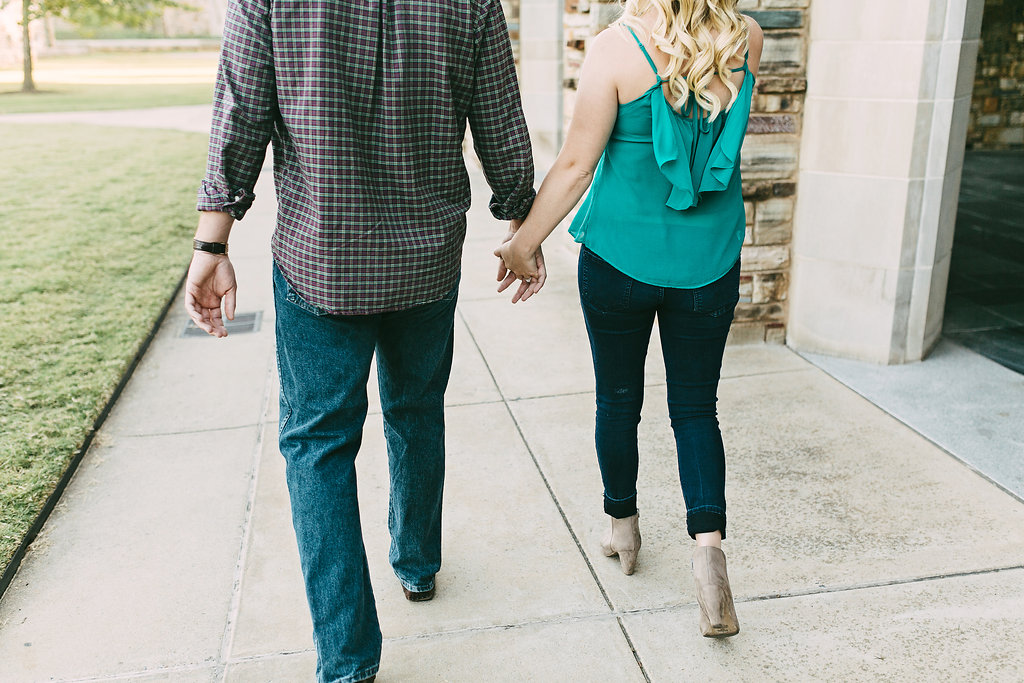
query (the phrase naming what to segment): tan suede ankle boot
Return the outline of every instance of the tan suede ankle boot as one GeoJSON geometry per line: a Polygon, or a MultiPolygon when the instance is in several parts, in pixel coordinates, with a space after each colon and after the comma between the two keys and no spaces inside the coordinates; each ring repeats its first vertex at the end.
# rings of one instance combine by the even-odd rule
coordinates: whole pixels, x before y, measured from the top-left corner
{"type": "Polygon", "coordinates": [[[736,635],[739,631],[739,627],[727,573],[725,555],[721,549],[711,546],[698,546],[694,553],[692,563],[696,586],[696,592],[700,610],[700,629],[703,636],[716,638],[736,635]]]}
{"type": "Polygon", "coordinates": [[[620,519],[611,518],[611,529],[602,544],[604,555],[610,557],[618,555],[622,572],[628,576],[634,572],[637,554],[641,546],[641,539],[638,522],[638,513],[629,517],[620,519]]]}

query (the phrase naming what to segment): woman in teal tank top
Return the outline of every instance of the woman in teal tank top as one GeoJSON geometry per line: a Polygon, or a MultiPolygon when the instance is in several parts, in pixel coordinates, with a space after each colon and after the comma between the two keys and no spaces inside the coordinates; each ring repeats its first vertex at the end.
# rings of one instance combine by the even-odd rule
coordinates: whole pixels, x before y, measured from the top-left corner
{"type": "Polygon", "coordinates": [[[623,573],[633,574],[641,542],[636,484],[639,464],[637,431],[643,399],[645,359],[654,321],[658,320],[666,371],[666,387],[689,535],[696,540],[693,565],[702,634],[709,637],[731,636],[739,629],[721,545],[726,530],[725,455],[715,409],[724,347],[738,299],[739,259],[745,226],[739,163],[764,36],[755,22],[736,11],[736,0],[626,0],[622,18],[591,41],[581,75],[573,120],[563,149],[543,183],[531,211],[514,236],[496,251],[508,273],[498,291],[521,279],[522,283],[512,302],[527,299],[542,288],[546,275],[540,245],[590,188],[569,230],[581,247],[578,279],[581,301],[594,360],[596,392],[595,444],[604,487],[604,510],[612,520],[602,547],[605,556],[618,557],[623,573]]]}

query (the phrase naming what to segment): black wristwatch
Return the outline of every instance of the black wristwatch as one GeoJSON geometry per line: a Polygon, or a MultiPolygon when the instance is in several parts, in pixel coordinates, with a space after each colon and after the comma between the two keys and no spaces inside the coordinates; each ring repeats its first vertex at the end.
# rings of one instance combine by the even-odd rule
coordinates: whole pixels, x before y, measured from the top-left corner
{"type": "Polygon", "coordinates": [[[197,251],[201,251],[213,254],[219,254],[226,255],[228,251],[228,245],[224,242],[208,242],[197,239],[193,239],[193,248],[197,251]]]}

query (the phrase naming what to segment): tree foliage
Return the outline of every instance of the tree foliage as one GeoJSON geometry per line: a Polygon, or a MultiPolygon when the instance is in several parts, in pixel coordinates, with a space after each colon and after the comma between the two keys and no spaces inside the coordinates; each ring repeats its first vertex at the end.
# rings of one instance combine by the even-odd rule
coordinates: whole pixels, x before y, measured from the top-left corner
{"type": "Polygon", "coordinates": [[[168,8],[184,8],[188,5],[177,0],[29,0],[31,18],[38,19],[47,16],[58,16],[73,23],[90,25],[105,24],[118,24],[130,28],[138,28],[146,26],[168,8]]]}
{"type": "MultiPolygon", "coordinates": [[[[24,77],[22,91],[35,92],[31,43],[29,38],[28,23],[49,16],[62,18],[77,25],[92,26],[116,24],[131,28],[143,28],[161,15],[163,11],[169,8],[195,9],[188,4],[174,0],[19,0],[23,10],[22,30],[24,46],[24,77]]],[[[14,0],[0,0],[0,8],[5,6],[14,0]]]]}

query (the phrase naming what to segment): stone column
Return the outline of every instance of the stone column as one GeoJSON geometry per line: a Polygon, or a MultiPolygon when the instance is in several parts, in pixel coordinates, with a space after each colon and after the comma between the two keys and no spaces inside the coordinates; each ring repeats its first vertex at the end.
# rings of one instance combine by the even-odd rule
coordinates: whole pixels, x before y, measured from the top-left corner
{"type": "Polygon", "coordinates": [[[562,72],[561,66],[562,52],[562,8],[559,0],[520,0],[519,12],[520,68],[520,83],[524,109],[537,155],[542,158],[552,156],[557,152],[561,142],[562,72]]]}
{"type": "Polygon", "coordinates": [[[807,91],[793,247],[793,266],[788,341],[794,348],[883,363],[903,363],[922,359],[936,343],[940,333],[982,12],[984,0],[814,0],[811,4],[811,29],[807,91]]]}

